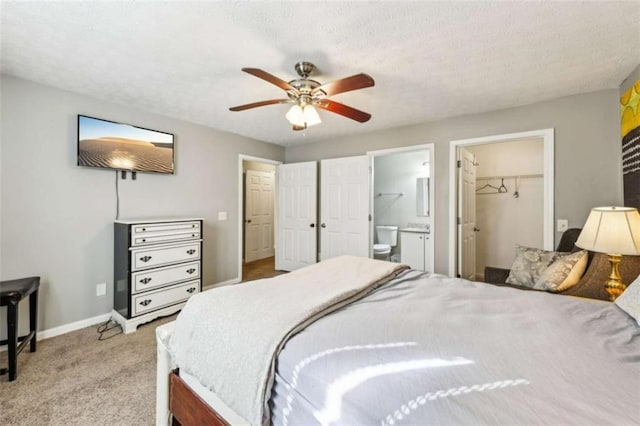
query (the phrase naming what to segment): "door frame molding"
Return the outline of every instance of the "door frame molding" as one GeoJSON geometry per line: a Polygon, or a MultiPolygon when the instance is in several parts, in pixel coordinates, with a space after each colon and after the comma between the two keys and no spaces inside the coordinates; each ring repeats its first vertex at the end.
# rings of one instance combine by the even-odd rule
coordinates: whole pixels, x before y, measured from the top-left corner
{"type": "MultiPolygon", "coordinates": [[[[242,272],[243,268],[244,242],[243,225],[244,198],[243,185],[243,161],[250,161],[275,165],[276,166],[284,162],[255,156],[243,154],[238,154],[238,202],[237,239],[238,245],[237,256],[238,254],[237,267],[238,275],[237,282],[241,282],[243,278],[242,272]]],[[[276,170],[274,184],[274,246],[277,251],[277,234],[275,231],[277,228],[277,182],[278,176],[276,170]]]]}
{"type": "Polygon", "coordinates": [[[429,168],[430,172],[429,181],[429,207],[430,245],[429,249],[432,274],[435,269],[435,238],[436,234],[435,177],[435,158],[436,156],[434,143],[425,143],[427,144],[413,145],[379,150],[369,151],[365,154],[369,157],[370,171],[370,189],[369,210],[372,217],[369,227],[370,238],[369,257],[373,259],[374,223],[374,175],[375,171],[374,166],[374,158],[378,156],[382,156],[406,152],[427,150],[429,153],[429,168]]]}
{"type": "Polygon", "coordinates": [[[554,151],[555,135],[554,128],[536,130],[456,140],[450,140],[449,145],[449,276],[453,277],[457,276],[457,263],[458,235],[457,214],[458,200],[457,169],[456,164],[458,147],[503,142],[513,142],[526,139],[543,138],[543,188],[544,193],[543,204],[543,249],[553,251],[554,243],[554,151]]]}

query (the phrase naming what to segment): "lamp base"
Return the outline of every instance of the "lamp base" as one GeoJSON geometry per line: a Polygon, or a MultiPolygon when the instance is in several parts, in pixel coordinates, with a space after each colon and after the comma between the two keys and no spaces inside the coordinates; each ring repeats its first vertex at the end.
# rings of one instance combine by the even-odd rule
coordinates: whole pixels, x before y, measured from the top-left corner
{"type": "Polygon", "coordinates": [[[608,254],[608,259],[611,265],[611,271],[607,281],[605,281],[605,289],[609,295],[610,301],[614,301],[625,290],[627,286],[622,282],[621,277],[619,271],[619,265],[621,261],[622,256],[614,254],[608,254]]]}

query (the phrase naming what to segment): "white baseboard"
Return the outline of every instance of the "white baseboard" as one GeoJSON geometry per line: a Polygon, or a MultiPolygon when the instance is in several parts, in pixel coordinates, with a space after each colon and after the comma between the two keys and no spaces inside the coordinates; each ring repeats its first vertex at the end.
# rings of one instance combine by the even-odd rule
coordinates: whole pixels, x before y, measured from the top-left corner
{"type": "MultiPolygon", "coordinates": [[[[38,341],[64,334],[107,321],[112,316],[111,313],[104,314],[63,325],[40,331],[37,334],[36,340],[38,341]]],[[[237,276],[236,278],[208,285],[204,286],[203,290],[239,283],[240,280],[237,276]]],[[[8,346],[4,345],[0,347],[0,351],[6,351],[7,347],[8,346]]]]}
{"type": "MultiPolygon", "coordinates": [[[[38,341],[46,339],[71,332],[107,321],[111,317],[111,313],[104,314],[67,324],[55,327],[45,330],[37,332],[36,340],[38,341]]],[[[8,346],[4,345],[0,347],[0,351],[6,351],[8,346]]]]}

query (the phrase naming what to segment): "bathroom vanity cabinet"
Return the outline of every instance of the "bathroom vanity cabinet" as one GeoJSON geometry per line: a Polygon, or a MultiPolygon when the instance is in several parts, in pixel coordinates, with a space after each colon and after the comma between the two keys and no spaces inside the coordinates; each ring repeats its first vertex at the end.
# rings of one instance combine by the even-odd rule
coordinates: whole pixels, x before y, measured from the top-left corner
{"type": "Polygon", "coordinates": [[[411,231],[401,230],[400,235],[401,262],[408,265],[413,269],[432,272],[432,266],[430,262],[431,257],[428,252],[430,246],[429,242],[430,234],[423,231],[411,231]]]}

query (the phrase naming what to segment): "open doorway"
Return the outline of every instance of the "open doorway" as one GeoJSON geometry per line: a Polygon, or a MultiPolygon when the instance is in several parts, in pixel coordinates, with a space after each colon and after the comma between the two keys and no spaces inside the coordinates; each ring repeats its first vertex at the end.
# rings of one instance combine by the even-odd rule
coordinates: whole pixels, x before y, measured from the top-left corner
{"type": "Polygon", "coordinates": [[[240,184],[241,188],[240,197],[240,208],[241,216],[239,249],[239,277],[240,281],[246,281],[274,276],[280,273],[275,270],[276,222],[276,166],[280,163],[275,161],[245,156],[240,156],[240,184]]]}
{"type": "Polygon", "coordinates": [[[432,272],[435,258],[434,245],[434,183],[432,171],[433,157],[433,143],[417,146],[369,152],[372,173],[370,210],[372,214],[370,225],[371,244],[370,257],[404,263],[415,269],[432,272]]]}
{"type": "Polygon", "coordinates": [[[450,175],[452,220],[450,228],[450,275],[482,282],[484,278],[484,267],[489,266],[509,268],[514,260],[516,245],[549,249],[553,249],[553,129],[536,131],[451,142],[451,171],[450,175]]]}

